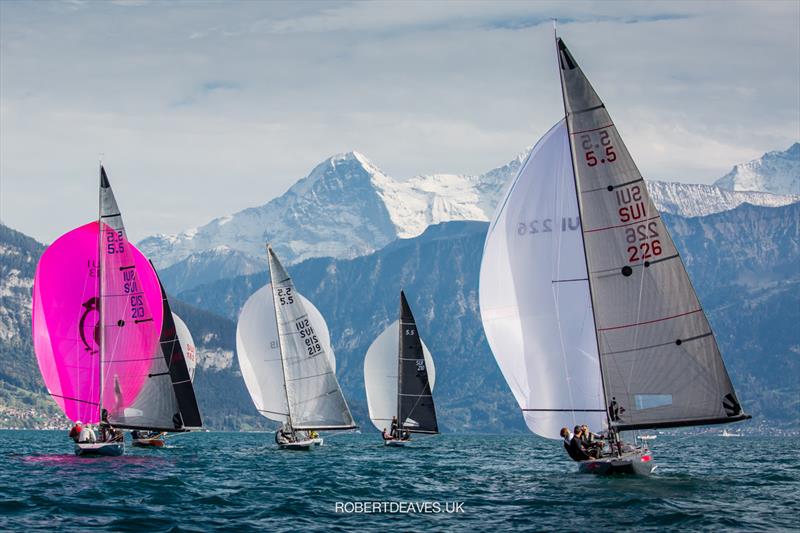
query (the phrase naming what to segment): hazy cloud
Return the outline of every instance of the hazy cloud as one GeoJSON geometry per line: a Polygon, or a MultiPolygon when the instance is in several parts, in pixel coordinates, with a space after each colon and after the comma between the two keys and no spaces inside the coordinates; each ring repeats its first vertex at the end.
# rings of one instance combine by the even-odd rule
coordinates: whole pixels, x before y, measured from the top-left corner
{"type": "Polygon", "coordinates": [[[0,216],[3,222],[47,241],[94,216],[97,209],[97,157],[102,153],[133,239],[157,232],[174,232],[273,198],[330,154],[356,149],[390,174],[401,178],[436,172],[479,173],[504,163],[536,139],[563,115],[549,19],[559,18],[559,30],[605,102],[646,177],[708,183],[728,171],[731,165],[789,145],[800,138],[800,5],[796,2],[253,2],[0,2],[0,216]]]}

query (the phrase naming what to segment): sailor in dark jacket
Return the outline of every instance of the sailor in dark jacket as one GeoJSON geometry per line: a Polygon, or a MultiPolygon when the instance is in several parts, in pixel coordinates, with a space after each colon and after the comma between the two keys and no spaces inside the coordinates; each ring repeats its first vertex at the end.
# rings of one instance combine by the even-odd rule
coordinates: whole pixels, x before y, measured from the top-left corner
{"type": "Polygon", "coordinates": [[[583,461],[591,458],[587,452],[584,449],[581,443],[581,428],[576,425],[574,434],[569,432],[569,429],[565,427],[562,428],[560,434],[564,440],[563,442],[565,449],[570,457],[575,461],[583,461]]]}

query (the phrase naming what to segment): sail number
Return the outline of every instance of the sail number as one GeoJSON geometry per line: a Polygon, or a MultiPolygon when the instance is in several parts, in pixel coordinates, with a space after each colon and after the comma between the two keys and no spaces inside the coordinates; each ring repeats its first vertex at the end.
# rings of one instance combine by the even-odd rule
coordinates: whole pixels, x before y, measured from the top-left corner
{"type": "Polygon", "coordinates": [[[284,288],[277,288],[277,294],[280,305],[289,305],[294,303],[293,291],[291,287],[284,288]]]}
{"type": "Polygon", "coordinates": [[[626,187],[613,189],[618,206],[617,214],[621,223],[629,225],[625,229],[625,237],[627,245],[627,254],[629,263],[638,263],[661,255],[663,251],[660,238],[658,221],[653,220],[647,221],[647,210],[641,185],[635,185],[626,187]]]}
{"type": "Polygon", "coordinates": [[[110,255],[113,254],[124,253],[125,250],[123,230],[113,231],[106,231],[106,253],[110,255]]]}
{"type": "Polygon", "coordinates": [[[143,299],[143,295],[132,295],[130,299],[131,319],[141,319],[145,318],[145,311],[143,299]]]}
{"type": "Polygon", "coordinates": [[[617,159],[608,131],[600,131],[597,135],[595,141],[589,133],[581,134],[581,146],[584,152],[584,158],[586,163],[589,167],[593,167],[599,164],[612,163],[617,159]]]}
{"type": "MultiPolygon", "coordinates": [[[[537,219],[529,222],[519,222],[517,228],[518,235],[522,236],[528,234],[546,233],[554,231],[553,226],[553,218],[537,219]]],[[[578,230],[580,226],[580,219],[577,217],[562,217],[559,231],[565,232],[578,230]]],[[[558,226],[555,230],[558,231],[558,226]]]]}
{"type": "Polygon", "coordinates": [[[308,355],[311,356],[317,355],[322,352],[321,345],[307,317],[296,322],[295,323],[295,327],[301,338],[304,342],[308,355]]]}

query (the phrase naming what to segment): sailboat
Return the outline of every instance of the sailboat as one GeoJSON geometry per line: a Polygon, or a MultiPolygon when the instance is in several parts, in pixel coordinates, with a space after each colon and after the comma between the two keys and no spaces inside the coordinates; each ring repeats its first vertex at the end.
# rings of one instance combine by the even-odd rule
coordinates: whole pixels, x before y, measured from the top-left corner
{"type": "Polygon", "coordinates": [[[110,429],[105,423],[135,404],[147,380],[154,354],[158,351],[162,317],[159,283],[154,270],[145,257],[128,241],[119,209],[103,166],[100,166],[99,219],[64,234],[47,248],[38,263],[33,286],[32,333],[37,360],[47,390],[68,418],[75,422],[75,454],[80,455],[122,455],[125,447],[119,433],[110,429]],[[100,423],[101,440],[97,440],[93,427],[100,423]]]}
{"type": "Polygon", "coordinates": [[[559,439],[560,428],[583,424],[606,431],[607,445],[600,458],[579,462],[579,470],[601,474],[620,472],[649,473],[656,467],[648,449],[623,443],[621,433],[635,430],[726,423],[747,420],[734,390],[709,323],[689,279],[683,263],[635,165],[605,107],[562,40],[555,37],[565,116],[537,142],[498,206],[486,238],[480,274],[480,311],[488,342],[532,432],[547,438],[559,439]]]}
{"type": "Polygon", "coordinates": [[[168,433],[202,429],[202,420],[192,383],[196,354],[193,340],[187,326],[179,316],[171,311],[166,292],[159,279],[163,316],[158,351],[147,374],[145,384],[134,404],[120,412],[113,413],[108,417],[115,427],[133,429],[132,442],[134,446],[145,447],[164,447],[164,436],[168,433]]]}
{"type": "Polygon", "coordinates": [[[264,416],[282,424],[276,435],[276,441],[281,449],[307,450],[322,441],[313,435],[320,431],[355,429],[356,426],[335,375],[335,361],[327,326],[323,317],[310,301],[298,293],[290,277],[271,248],[267,246],[270,277],[270,283],[253,294],[244,305],[237,326],[237,355],[245,383],[257,410],[264,416]]]}
{"type": "Polygon", "coordinates": [[[364,363],[364,377],[370,418],[374,426],[384,434],[384,444],[388,446],[404,446],[409,442],[410,433],[438,434],[438,426],[432,393],[435,382],[435,368],[431,354],[419,335],[416,324],[405,294],[400,292],[400,319],[392,323],[375,339],[368,349],[364,363]],[[396,432],[386,439],[386,430],[397,425],[396,432]]]}

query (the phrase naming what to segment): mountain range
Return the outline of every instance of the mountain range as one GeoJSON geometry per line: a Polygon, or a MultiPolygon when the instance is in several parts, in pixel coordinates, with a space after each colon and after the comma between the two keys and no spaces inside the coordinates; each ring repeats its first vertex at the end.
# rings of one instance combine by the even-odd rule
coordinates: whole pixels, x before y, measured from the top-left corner
{"type": "MultiPolygon", "coordinates": [[[[138,245],[164,272],[164,278],[185,288],[234,274],[247,274],[266,267],[264,246],[268,241],[288,265],[314,257],[350,258],[372,253],[398,238],[419,236],[430,224],[460,220],[490,221],[498,200],[527,157],[526,150],[505,165],[476,176],[444,174],[416,177],[403,181],[389,177],[362,154],[351,152],[326,159],[282,195],[261,206],[247,209],[175,235],[155,235],[142,240],[138,245]]],[[[777,184],[772,192],[731,190],[716,186],[654,181],[647,182],[654,201],[662,212],[688,216],[699,216],[729,210],[743,203],[768,206],[785,205],[800,200],[799,192],[781,191],[777,186],[783,176],[800,171],[800,143],[786,151],[765,153],[762,165],[747,164],[762,181],[777,184]]]]}
{"type": "MultiPolygon", "coordinates": [[[[264,229],[250,226],[259,221],[277,225],[285,235],[269,225],[274,245],[294,259],[289,269],[300,291],[316,304],[328,321],[337,358],[337,374],[359,425],[368,427],[362,368],[364,354],[372,339],[397,316],[399,289],[405,289],[423,337],[436,358],[438,376],[435,394],[442,427],[449,431],[523,431],[524,423],[484,339],[477,304],[478,273],[492,197],[496,199],[527,157],[525,152],[506,165],[476,177],[441,175],[398,182],[386,176],[359,154],[351,153],[329,159],[280,198],[177,236],[145,239],[165,265],[181,248],[187,255],[166,267],[156,260],[174,310],[185,319],[193,334],[200,363],[194,383],[207,426],[214,429],[257,429],[272,425],[255,411],[240,374],[235,354],[235,321],[245,300],[267,280],[266,263],[261,259],[264,229]],[[311,215],[307,227],[298,223],[311,215]]],[[[661,209],[716,333],[731,375],[746,409],[762,422],[800,425],[800,345],[796,326],[800,321],[800,208],[797,196],[724,189],[716,186],[649,182],[650,191],[661,209]]],[[[63,426],[66,422],[44,389],[33,352],[30,331],[30,295],[36,263],[45,247],[22,233],[0,226],[0,426],[63,426]]],[[[763,156],[771,162],[762,180],[782,175],[773,160],[785,160],[772,152],[763,156]]],[[[797,159],[796,144],[787,153],[797,159]]]]}

